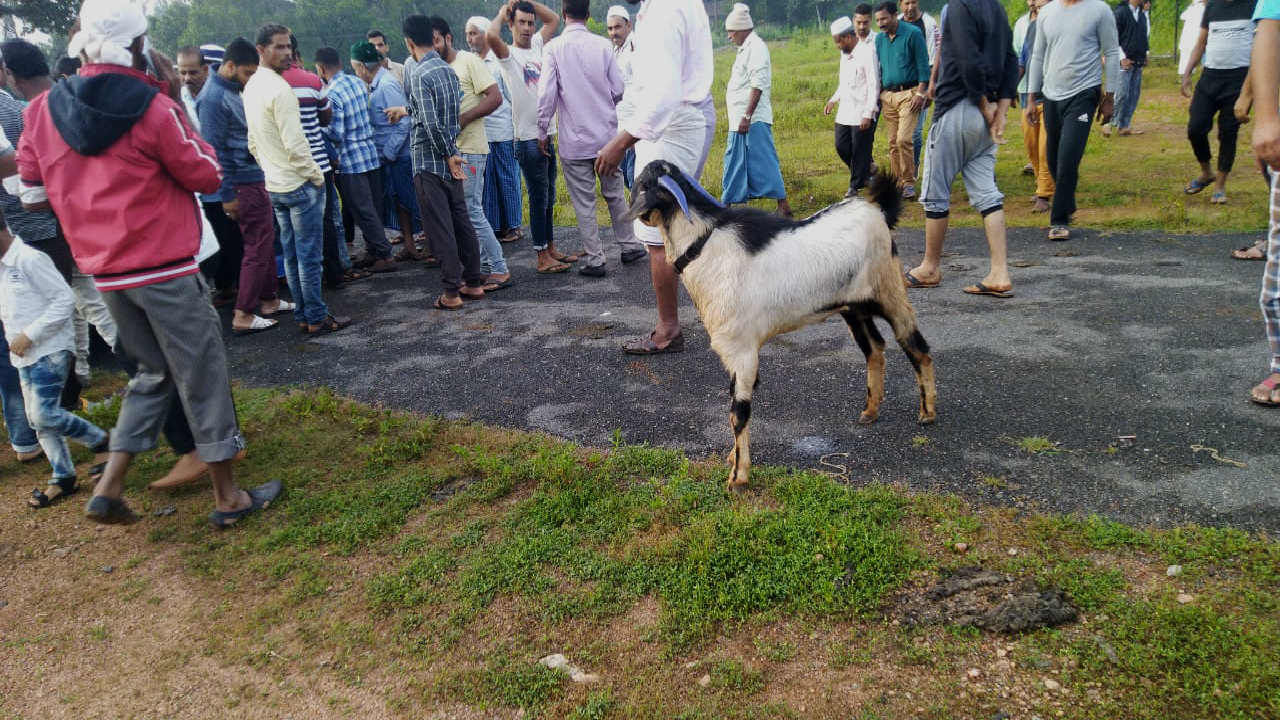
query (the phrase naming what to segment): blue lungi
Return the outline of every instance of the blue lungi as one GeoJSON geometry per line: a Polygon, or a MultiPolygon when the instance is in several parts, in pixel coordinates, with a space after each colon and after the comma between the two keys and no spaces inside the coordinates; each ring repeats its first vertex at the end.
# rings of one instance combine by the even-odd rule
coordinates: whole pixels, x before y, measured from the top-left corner
{"type": "Polygon", "coordinates": [[[384,190],[387,202],[385,206],[392,222],[387,226],[398,230],[410,236],[422,230],[420,213],[412,178],[412,160],[408,154],[403,154],[397,160],[383,163],[384,190]],[[414,226],[407,234],[404,229],[399,227],[397,208],[403,208],[409,212],[414,226]]]}
{"type": "Polygon", "coordinates": [[[770,124],[762,122],[752,122],[746,135],[730,131],[724,163],[722,202],[726,204],[740,203],[757,198],[786,199],[786,192],[774,143],[770,124]]]}
{"type": "Polygon", "coordinates": [[[496,234],[501,235],[522,226],[522,190],[520,168],[516,158],[514,141],[489,142],[490,153],[486,165],[483,198],[483,207],[486,218],[496,234]]]}

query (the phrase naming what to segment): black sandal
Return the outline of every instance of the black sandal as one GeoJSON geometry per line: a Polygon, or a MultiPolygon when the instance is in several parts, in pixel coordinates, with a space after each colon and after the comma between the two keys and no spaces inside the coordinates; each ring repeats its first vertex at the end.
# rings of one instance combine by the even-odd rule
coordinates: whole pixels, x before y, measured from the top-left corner
{"type": "Polygon", "coordinates": [[[29,508],[40,509],[48,507],[61,499],[73,494],[79,489],[75,477],[55,479],[49,483],[47,490],[57,492],[51,495],[38,489],[33,489],[32,496],[28,501],[29,508]]]}
{"type": "Polygon", "coordinates": [[[86,517],[100,524],[132,524],[141,518],[132,511],[122,499],[103,496],[94,496],[87,505],[85,512],[86,517]]]}
{"type": "Polygon", "coordinates": [[[338,318],[328,314],[314,329],[310,326],[305,331],[307,335],[323,335],[338,331],[347,327],[352,323],[351,319],[346,317],[338,318]]]}

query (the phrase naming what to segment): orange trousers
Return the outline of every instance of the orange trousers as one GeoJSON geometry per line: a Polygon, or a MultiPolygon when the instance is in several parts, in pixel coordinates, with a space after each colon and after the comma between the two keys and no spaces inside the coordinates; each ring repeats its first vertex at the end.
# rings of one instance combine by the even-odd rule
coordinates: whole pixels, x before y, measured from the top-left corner
{"type": "Polygon", "coordinates": [[[1055,185],[1047,161],[1047,135],[1043,119],[1033,125],[1029,120],[1028,115],[1032,111],[1024,107],[1021,122],[1027,156],[1035,172],[1035,195],[1050,201],[1054,193],[1055,185]]]}

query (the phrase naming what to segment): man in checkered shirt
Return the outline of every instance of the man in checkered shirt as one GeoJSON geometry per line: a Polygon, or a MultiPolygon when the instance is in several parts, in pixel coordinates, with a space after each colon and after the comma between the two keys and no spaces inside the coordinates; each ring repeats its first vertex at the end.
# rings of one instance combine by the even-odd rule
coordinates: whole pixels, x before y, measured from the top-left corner
{"type": "Polygon", "coordinates": [[[323,132],[332,141],[338,152],[337,184],[344,206],[349,209],[364,238],[366,255],[354,262],[356,266],[377,273],[388,272],[396,269],[382,223],[384,198],[381,160],[374,139],[373,128],[369,113],[369,93],[363,81],[351,74],[343,71],[343,63],[337,50],[330,48],[320,48],[316,54],[317,70],[326,84],[323,94],[332,108],[332,118],[323,132]]]}
{"type": "Polygon", "coordinates": [[[1255,106],[1256,121],[1252,144],[1258,163],[1264,169],[1270,165],[1272,182],[1270,205],[1270,222],[1265,270],[1260,301],[1271,352],[1269,376],[1251,390],[1251,399],[1257,404],[1269,407],[1280,407],[1280,171],[1280,112],[1276,100],[1280,92],[1280,0],[1260,0],[1256,6],[1253,18],[1257,25],[1252,50],[1250,77],[1254,96],[1258,101],[1255,106]]]}
{"type": "Polygon", "coordinates": [[[424,15],[411,15],[404,20],[402,29],[406,45],[415,62],[412,70],[406,70],[406,92],[412,124],[410,140],[415,186],[424,227],[433,253],[441,262],[443,293],[434,303],[437,309],[454,310],[461,308],[464,300],[481,300],[485,281],[476,233],[469,217],[463,189],[463,159],[456,142],[460,130],[459,115],[462,92],[458,76],[433,48],[434,37],[432,20],[424,15]]]}

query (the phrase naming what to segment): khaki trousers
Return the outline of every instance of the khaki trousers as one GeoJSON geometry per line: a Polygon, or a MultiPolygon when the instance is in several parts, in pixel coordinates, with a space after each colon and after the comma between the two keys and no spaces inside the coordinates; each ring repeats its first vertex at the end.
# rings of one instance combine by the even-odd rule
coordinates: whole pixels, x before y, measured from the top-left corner
{"type": "Polygon", "coordinates": [[[914,133],[920,113],[911,109],[912,102],[915,96],[915,88],[895,92],[883,91],[880,96],[882,114],[889,146],[889,158],[891,171],[897,178],[900,186],[915,185],[916,169],[914,158],[914,133]]]}
{"type": "Polygon", "coordinates": [[[1047,136],[1045,126],[1042,119],[1034,125],[1029,122],[1028,117],[1029,109],[1024,108],[1022,115],[1022,127],[1024,138],[1024,143],[1029,161],[1034,169],[1035,183],[1035,195],[1046,200],[1051,199],[1054,193],[1054,182],[1048,166],[1047,155],[1047,136]]]}

